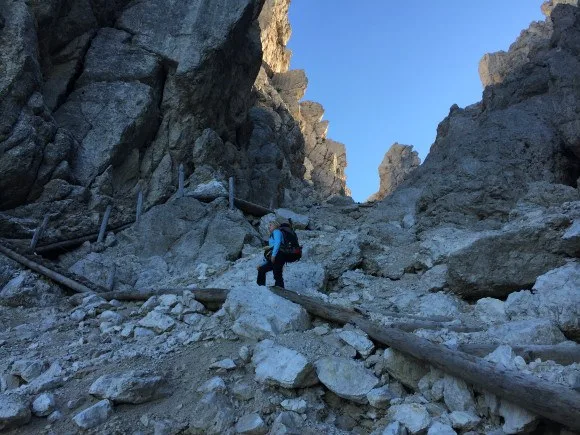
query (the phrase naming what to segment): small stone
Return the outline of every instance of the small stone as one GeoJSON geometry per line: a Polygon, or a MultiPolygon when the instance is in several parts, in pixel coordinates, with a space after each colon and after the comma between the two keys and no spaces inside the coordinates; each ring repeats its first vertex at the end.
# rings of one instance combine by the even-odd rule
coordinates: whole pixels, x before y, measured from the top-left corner
{"type": "Polygon", "coordinates": [[[239,356],[242,361],[246,363],[250,361],[251,359],[252,354],[248,346],[242,346],[239,351],[239,356]]]}
{"type": "Polygon", "coordinates": [[[100,320],[108,322],[112,324],[113,325],[120,325],[123,321],[123,316],[113,311],[108,310],[103,312],[102,312],[100,316],[99,317],[100,320]]]}
{"type": "Polygon", "coordinates": [[[76,425],[83,429],[88,429],[93,428],[107,421],[113,411],[110,400],[102,400],[94,405],[78,413],[73,419],[76,425]]]}
{"type": "Polygon", "coordinates": [[[453,411],[450,415],[451,422],[454,429],[465,430],[470,430],[474,428],[478,425],[481,420],[478,416],[468,412],[462,411],[453,411]]]}
{"type": "Polygon", "coordinates": [[[390,402],[394,397],[393,393],[390,391],[388,386],[382,386],[384,387],[372,389],[367,395],[367,399],[370,405],[376,408],[387,408],[390,402]]]}
{"type": "Polygon", "coordinates": [[[35,415],[39,417],[43,417],[47,416],[53,412],[55,408],[56,404],[55,402],[54,395],[45,393],[38,396],[33,402],[32,406],[32,410],[35,415]]]}
{"type": "Polygon", "coordinates": [[[357,350],[356,351],[366,358],[372,353],[374,349],[374,345],[363,333],[359,333],[354,331],[341,331],[339,334],[339,338],[357,350]]]}
{"type": "Polygon", "coordinates": [[[197,392],[208,393],[214,391],[226,391],[226,385],[224,381],[221,377],[216,376],[207,381],[203,384],[196,390],[197,392]]]}
{"type": "Polygon", "coordinates": [[[149,312],[154,309],[154,307],[158,305],[158,300],[157,296],[151,296],[147,301],[143,303],[139,310],[142,313],[149,312]]]}
{"type": "Polygon", "coordinates": [[[160,313],[156,311],[152,311],[147,314],[144,318],[139,321],[139,325],[143,327],[149,328],[154,330],[155,332],[160,333],[166,332],[172,329],[175,325],[175,321],[170,317],[164,314],[160,313]]]}
{"type": "Polygon", "coordinates": [[[84,310],[80,309],[77,309],[71,313],[70,317],[73,321],[77,322],[81,322],[82,321],[86,318],[87,314],[84,310]]]}
{"type": "Polygon", "coordinates": [[[231,370],[235,369],[237,367],[235,363],[232,359],[227,358],[220,361],[218,361],[210,365],[209,367],[215,369],[219,369],[224,371],[231,370]]]}
{"type": "Polygon", "coordinates": [[[320,359],[316,363],[316,371],[319,379],[327,388],[340,397],[360,403],[365,403],[367,400],[367,394],[377,385],[379,381],[372,372],[365,368],[363,364],[349,359],[336,357],[328,357],[320,359]]]}
{"type": "Polygon", "coordinates": [[[513,434],[532,431],[538,423],[538,416],[510,402],[501,399],[499,410],[499,414],[503,417],[504,421],[502,428],[506,434],[513,434]]]}
{"type": "Polygon", "coordinates": [[[264,421],[256,412],[252,414],[247,414],[241,417],[238,421],[235,426],[235,430],[237,434],[254,435],[262,435],[267,433],[267,428],[264,421]]]}
{"type": "Polygon", "coordinates": [[[431,418],[424,405],[416,404],[404,404],[393,406],[389,409],[388,414],[389,419],[401,422],[411,434],[417,434],[427,429],[431,423],[431,418]]]}
{"type": "Polygon", "coordinates": [[[305,412],[307,408],[307,404],[305,400],[301,399],[287,399],[281,402],[281,406],[285,409],[289,411],[293,411],[299,413],[303,413],[305,412]]]}
{"type": "Polygon", "coordinates": [[[328,334],[330,330],[330,328],[329,326],[325,324],[325,325],[318,326],[314,328],[312,330],[316,335],[321,336],[328,334]]]}
{"type": "Polygon", "coordinates": [[[126,338],[128,338],[132,336],[134,332],[135,326],[136,325],[131,324],[127,324],[123,326],[123,328],[120,333],[121,337],[126,338]]]}
{"type": "Polygon", "coordinates": [[[168,307],[172,307],[178,303],[178,298],[176,295],[172,294],[166,294],[164,295],[158,296],[159,305],[168,307]]]}
{"type": "Polygon", "coordinates": [[[133,334],[135,338],[147,338],[154,337],[155,333],[149,329],[140,327],[135,327],[134,330],[133,334]]]}
{"type": "Polygon", "coordinates": [[[254,389],[249,385],[245,383],[236,383],[232,389],[232,393],[235,398],[239,400],[245,401],[249,400],[254,397],[254,389]]]}

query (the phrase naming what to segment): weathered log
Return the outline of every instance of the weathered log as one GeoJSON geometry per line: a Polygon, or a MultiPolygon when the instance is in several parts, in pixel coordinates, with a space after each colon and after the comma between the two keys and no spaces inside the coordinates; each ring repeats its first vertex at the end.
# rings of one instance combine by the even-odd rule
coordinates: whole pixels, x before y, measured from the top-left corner
{"type": "Polygon", "coordinates": [[[566,387],[514,370],[510,370],[499,367],[495,364],[466,353],[452,350],[419,337],[393,328],[380,328],[368,320],[361,317],[354,323],[376,341],[391,347],[428,363],[439,369],[508,400],[532,412],[576,430],[580,430],[580,393],[566,387]]]}
{"type": "MultiPolygon", "coordinates": [[[[93,242],[98,240],[98,233],[92,233],[86,235],[80,236],[65,240],[60,241],[45,245],[38,246],[35,250],[36,253],[41,254],[46,254],[58,250],[65,250],[65,249],[78,246],[87,241],[93,242]]],[[[109,231],[118,232],[130,227],[133,223],[131,222],[110,229],[109,231]]]]}
{"type": "MultiPolygon", "coordinates": [[[[538,358],[544,361],[550,360],[563,365],[569,365],[575,363],[580,363],[580,345],[568,343],[567,344],[549,345],[533,345],[511,346],[512,350],[518,355],[522,357],[528,362],[533,361],[538,358]]],[[[458,350],[477,356],[485,356],[489,354],[500,346],[496,344],[475,344],[467,343],[458,345],[458,350]]]]}
{"type": "Polygon", "coordinates": [[[179,288],[162,288],[158,289],[147,289],[135,291],[116,291],[101,293],[98,295],[106,300],[111,300],[115,299],[121,301],[145,301],[154,296],[158,296],[166,294],[173,294],[180,295],[185,291],[189,291],[193,293],[196,300],[203,303],[223,304],[225,302],[228,292],[226,289],[210,288],[199,289],[179,288]]]}
{"type": "MultiPolygon", "coordinates": [[[[246,213],[250,214],[254,216],[261,217],[268,214],[274,213],[274,210],[263,206],[240,199],[234,197],[233,201],[235,206],[242,211],[246,213]]],[[[203,202],[210,202],[218,198],[229,198],[228,194],[224,194],[220,195],[191,195],[191,197],[203,202]]]]}
{"type": "Polygon", "coordinates": [[[75,280],[69,278],[49,268],[27,258],[4,246],[0,245],[0,252],[6,256],[32,270],[49,278],[57,283],[62,285],[76,292],[85,293],[94,293],[94,289],[82,284],[75,280]]]}

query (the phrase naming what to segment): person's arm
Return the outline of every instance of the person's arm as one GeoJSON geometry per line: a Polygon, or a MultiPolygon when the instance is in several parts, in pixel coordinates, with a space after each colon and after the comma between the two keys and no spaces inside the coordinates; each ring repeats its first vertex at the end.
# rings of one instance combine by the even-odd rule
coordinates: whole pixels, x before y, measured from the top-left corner
{"type": "Polygon", "coordinates": [[[272,234],[274,241],[273,249],[272,254],[272,258],[276,257],[282,243],[283,238],[281,230],[277,229],[275,230],[274,230],[272,234]]]}

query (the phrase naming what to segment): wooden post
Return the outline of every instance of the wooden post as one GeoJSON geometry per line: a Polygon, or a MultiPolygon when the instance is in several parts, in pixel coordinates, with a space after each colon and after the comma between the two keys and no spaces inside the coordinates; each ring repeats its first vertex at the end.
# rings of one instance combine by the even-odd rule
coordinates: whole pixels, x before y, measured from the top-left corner
{"type": "Polygon", "coordinates": [[[234,209],[234,177],[230,177],[229,180],[229,209],[232,210],[234,209]]]}
{"type": "Polygon", "coordinates": [[[184,166],[182,162],[179,166],[178,177],[178,197],[180,198],[184,196],[184,177],[185,179],[184,166]]]}
{"type": "Polygon", "coordinates": [[[274,200],[273,197],[270,201],[269,207],[272,211],[274,207],[274,200]]]}
{"type": "Polygon", "coordinates": [[[143,200],[143,193],[141,187],[138,192],[137,202],[136,209],[136,223],[138,224],[140,221],[141,216],[142,212],[143,200]]]}
{"type": "Polygon", "coordinates": [[[47,213],[44,217],[42,222],[36,229],[33,236],[30,247],[33,251],[35,249],[38,242],[48,224],[49,215],[47,213]]]}
{"type": "Polygon", "coordinates": [[[97,243],[101,243],[104,240],[105,234],[106,229],[110,215],[112,209],[112,205],[108,205],[103,218],[103,219],[101,223],[100,229],[97,241],[97,243]]]}
{"type": "Polygon", "coordinates": [[[107,284],[107,288],[109,291],[113,291],[114,285],[115,276],[116,272],[116,264],[113,264],[113,265],[111,269],[111,273],[108,278],[107,284]]]}

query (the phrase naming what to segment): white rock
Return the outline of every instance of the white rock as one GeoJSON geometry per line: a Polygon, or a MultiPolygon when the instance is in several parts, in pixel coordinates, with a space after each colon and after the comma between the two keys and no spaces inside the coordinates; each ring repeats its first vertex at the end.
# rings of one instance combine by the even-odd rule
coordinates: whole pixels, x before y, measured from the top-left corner
{"type": "Polygon", "coordinates": [[[113,325],[120,325],[123,321],[124,320],[122,315],[113,311],[108,310],[103,312],[102,312],[99,318],[102,321],[108,322],[112,324],[113,325]]]}
{"type": "Polygon", "coordinates": [[[516,369],[516,365],[514,361],[515,356],[516,356],[511,347],[507,345],[501,345],[494,351],[488,355],[483,359],[494,363],[503,368],[512,370],[516,369]]]}
{"type": "Polygon", "coordinates": [[[248,346],[242,346],[239,351],[238,354],[241,360],[247,363],[248,362],[251,360],[252,354],[252,353],[248,346]]]}
{"type": "Polygon", "coordinates": [[[241,417],[238,421],[235,426],[235,430],[237,434],[254,435],[262,435],[267,433],[267,428],[264,421],[262,419],[256,412],[252,414],[247,414],[241,417]]]}
{"type": "Polygon", "coordinates": [[[297,398],[298,399],[286,399],[281,402],[281,406],[285,409],[289,411],[293,411],[299,413],[303,413],[305,412],[307,408],[307,404],[305,400],[297,398]]]}
{"type": "Polygon", "coordinates": [[[87,316],[87,313],[82,309],[77,309],[73,311],[70,316],[71,320],[75,321],[76,322],[80,322],[84,320],[87,316]]]}
{"type": "Polygon", "coordinates": [[[444,381],[444,402],[451,411],[470,411],[475,410],[475,403],[471,392],[466,383],[462,380],[445,374],[444,381]]]}
{"type": "Polygon", "coordinates": [[[367,395],[367,399],[370,405],[376,408],[387,408],[390,402],[395,396],[390,390],[388,386],[382,386],[384,387],[376,388],[372,389],[367,395]]]}
{"type": "Polygon", "coordinates": [[[425,406],[420,404],[403,404],[401,405],[396,405],[391,407],[388,412],[388,418],[402,423],[411,434],[418,434],[427,429],[431,423],[431,418],[425,406]]]}
{"type": "Polygon", "coordinates": [[[443,424],[439,422],[434,422],[430,427],[427,433],[427,435],[457,435],[457,433],[451,426],[443,424]]]}
{"type": "Polygon", "coordinates": [[[236,287],[229,292],[224,308],[234,321],[232,329],[238,335],[249,338],[262,339],[281,333],[295,330],[302,331],[310,328],[310,320],[308,314],[302,307],[274,294],[267,289],[256,285],[252,286],[236,287]]]}
{"type": "Polygon", "coordinates": [[[315,385],[318,381],[313,367],[304,356],[295,351],[275,344],[270,340],[264,340],[255,347],[252,359],[253,364],[256,366],[255,372],[257,381],[281,386],[285,388],[300,388],[315,385]]]}
{"type": "Polygon", "coordinates": [[[46,368],[46,363],[42,360],[26,359],[16,361],[13,363],[11,374],[19,376],[27,382],[30,382],[42,374],[46,368]]]}
{"type": "Polygon", "coordinates": [[[359,362],[344,358],[336,357],[326,357],[316,361],[316,371],[319,379],[327,388],[340,397],[360,403],[366,403],[367,399],[367,394],[377,385],[379,381],[372,372],[365,368],[363,364],[359,362]]]}
{"type": "Polygon", "coordinates": [[[328,334],[330,330],[329,326],[325,324],[325,325],[318,326],[312,329],[312,330],[316,335],[320,336],[328,334]]]}
{"type": "Polygon", "coordinates": [[[216,376],[207,381],[196,390],[197,392],[208,393],[214,391],[226,391],[227,389],[226,385],[224,381],[221,377],[216,376]]]}
{"type": "Polygon", "coordinates": [[[481,420],[478,416],[470,412],[460,411],[453,411],[449,416],[451,420],[453,428],[461,430],[467,430],[474,429],[478,425],[481,420]]]}
{"type": "Polygon", "coordinates": [[[158,304],[158,297],[156,296],[151,296],[147,301],[143,303],[139,310],[140,312],[145,313],[150,311],[154,309],[158,304]]]}
{"type": "Polygon", "coordinates": [[[276,216],[284,220],[292,219],[292,223],[295,230],[302,230],[307,228],[309,224],[309,217],[305,215],[301,215],[294,212],[288,209],[280,208],[275,210],[276,216]]]}
{"type": "Polygon", "coordinates": [[[366,358],[373,352],[374,348],[374,344],[362,333],[355,332],[355,331],[344,330],[339,333],[339,337],[345,342],[357,350],[361,356],[366,358]]]}
{"type": "Polygon", "coordinates": [[[177,295],[171,294],[166,294],[158,296],[158,299],[159,305],[171,308],[172,307],[174,306],[178,303],[178,299],[177,295]]]}
{"type": "Polygon", "coordinates": [[[122,331],[121,329],[120,335],[125,338],[127,338],[134,334],[135,325],[133,324],[126,324],[127,325],[124,325],[122,331]]]}
{"type": "Polygon", "coordinates": [[[55,400],[54,395],[46,393],[40,395],[33,401],[32,406],[32,410],[34,414],[39,417],[43,417],[47,416],[52,413],[55,409],[56,404],[55,400]]]}
{"type": "Polygon", "coordinates": [[[107,421],[113,410],[109,400],[102,400],[94,405],[78,413],[73,419],[76,425],[83,429],[88,429],[93,428],[107,421]]]}
{"type": "Polygon", "coordinates": [[[168,316],[155,311],[151,311],[144,318],[139,321],[139,325],[148,328],[152,329],[158,333],[162,333],[171,330],[175,326],[175,322],[172,318],[168,316]]]}
{"type": "Polygon", "coordinates": [[[489,324],[506,322],[507,318],[503,301],[493,298],[488,298],[479,299],[476,303],[474,309],[474,313],[483,321],[489,324]]]}
{"type": "Polygon", "coordinates": [[[539,421],[537,416],[518,406],[504,400],[501,400],[499,410],[499,414],[503,417],[504,421],[502,428],[506,434],[514,434],[531,431],[535,428],[539,421]]]}

